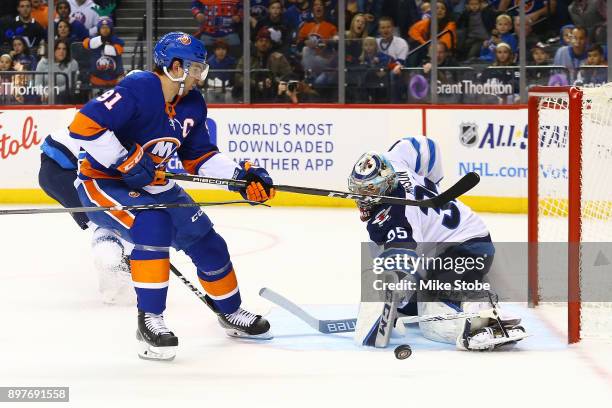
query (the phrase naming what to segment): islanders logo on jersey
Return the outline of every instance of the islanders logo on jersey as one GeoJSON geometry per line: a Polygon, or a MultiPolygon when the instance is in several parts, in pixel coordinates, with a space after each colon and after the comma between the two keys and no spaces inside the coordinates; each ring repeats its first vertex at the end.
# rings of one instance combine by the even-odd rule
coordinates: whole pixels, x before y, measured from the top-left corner
{"type": "Polygon", "coordinates": [[[101,71],[115,71],[117,66],[115,61],[113,58],[106,56],[101,56],[96,62],[96,70],[101,71]]]}
{"type": "Polygon", "coordinates": [[[77,11],[73,13],[71,17],[75,20],[85,25],[86,17],[82,12],[78,11],[77,11]]]}
{"type": "Polygon", "coordinates": [[[190,45],[191,43],[191,38],[189,37],[190,36],[186,34],[178,38],[178,40],[181,44],[186,45],[190,45]]]}

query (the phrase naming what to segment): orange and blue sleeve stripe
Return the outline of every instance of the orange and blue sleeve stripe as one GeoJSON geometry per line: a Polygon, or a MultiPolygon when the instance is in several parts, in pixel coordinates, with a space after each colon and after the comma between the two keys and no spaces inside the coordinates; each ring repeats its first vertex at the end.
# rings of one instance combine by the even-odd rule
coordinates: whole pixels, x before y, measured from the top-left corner
{"type": "Polygon", "coordinates": [[[100,137],[108,129],[101,125],[94,120],[87,116],[81,112],[77,112],[74,119],[69,127],[70,135],[73,138],[83,140],[94,140],[100,137]]]}

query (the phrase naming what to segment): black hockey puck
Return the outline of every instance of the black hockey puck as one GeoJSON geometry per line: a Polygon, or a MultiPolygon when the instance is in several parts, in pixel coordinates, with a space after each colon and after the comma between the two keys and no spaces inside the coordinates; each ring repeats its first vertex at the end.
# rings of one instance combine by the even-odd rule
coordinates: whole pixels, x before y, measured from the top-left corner
{"type": "Polygon", "coordinates": [[[406,344],[396,347],[394,350],[395,357],[400,360],[402,360],[406,359],[411,356],[412,352],[411,347],[406,344]]]}

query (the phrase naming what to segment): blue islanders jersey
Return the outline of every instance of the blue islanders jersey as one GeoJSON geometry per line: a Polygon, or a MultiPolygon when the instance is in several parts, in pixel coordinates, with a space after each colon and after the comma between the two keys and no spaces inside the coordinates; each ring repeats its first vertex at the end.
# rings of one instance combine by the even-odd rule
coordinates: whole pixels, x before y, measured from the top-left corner
{"type": "MultiPolygon", "coordinates": [[[[152,159],[159,170],[164,170],[169,159],[176,151],[186,171],[192,174],[206,174],[214,177],[231,178],[238,165],[228,157],[219,153],[217,146],[212,142],[206,125],[207,107],[201,94],[194,90],[170,103],[165,102],[159,77],[154,72],[137,71],[129,74],[119,85],[87,103],[76,115],[69,128],[71,137],[78,140],[79,144],[87,152],[79,170],[80,180],[95,179],[119,179],[122,175],[111,167],[118,159],[125,155],[134,143],[139,144],[152,159]]],[[[169,190],[174,186],[174,182],[166,180],[163,185],[148,185],[143,190],[153,194],[169,190]]]]}

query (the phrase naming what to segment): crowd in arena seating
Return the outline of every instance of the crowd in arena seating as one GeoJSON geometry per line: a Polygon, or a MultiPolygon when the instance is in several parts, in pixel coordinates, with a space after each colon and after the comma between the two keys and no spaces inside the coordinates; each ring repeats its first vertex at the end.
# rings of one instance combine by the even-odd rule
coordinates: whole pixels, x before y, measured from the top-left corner
{"type": "MultiPolygon", "coordinates": [[[[335,102],[338,96],[338,56],[345,55],[346,102],[428,102],[433,58],[437,61],[438,93],[440,102],[515,103],[519,92],[518,63],[520,43],[518,36],[521,25],[525,25],[527,53],[527,81],[529,85],[596,85],[607,81],[606,0],[526,0],[526,20],[520,22],[518,0],[435,0],[435,17],[431,0],[346,0],[346,10],[338,10],[337,0],[251,0],[250,14],[244,22],[243,0],[191,0],[191,14],[198,29],[194,34],[208,47],[211,70],[208,79],[200,84],[211,102],[242,101],[245,86],[249,86],[251,102],[335,102]],[[250,45],[250,83],[245,85],[243,47],[245,39],[250,45]],[[431,44],[431,19],[436,18],[439,33],[436,51],[431,44]],[[464,89],[471,84],[480,84],[480,95],[464,89]],[[250,39],[243,38],[243,22],[250,26],[250,39]],[[344,53],[340,53],[339,31],[344,30],[344,53]],[[345,15],[345,27],[338,27],[340,11],[345,15]]],[[[116,35],[113,19],[104,12],[114,0],[54,0],[56,10],[54,51],[57,92],[60,102],[79,102],[70,91],[77,86],[85,89],[111,87],[123,78],[123,40],[116,35]]],[[[35,96],[12,91],[26,82],[35,87],[46,87],[46,76],[7,74],[11,71],[44,71],[48,70],[46,35],[48,9],[45,0],[1,0],[0,8],[0,103],[34,103],[35,96]]]]}
{"type": "Polygon", "coordinates": [[[114,34],[114,26],[112,18],[101,13],[102,9],[112,3],[106,0],[55,0],[56,14],[54,18],[55,37],[51,47],[47,47],[48,7],[43,0],[3,0],[0,12],[0,73],[0,102],[4,104],[21,103],[26,104],[45,103],[49,98],[48,79],[49,61],[47,57],[50,48],[53,47],[56,103],[69,103],[84,102],[75,97],[76,82],[83,83],[82,87],[88,89],[92,86],[107,87],[115,85],[124,75],[121,55],[123,51],[123,41],[114,34]],[[80,51],[82,66],[73,58],[73,51],[80,51]]]}
{"type": "MultiPolygon", "coordinates": [[[[463,82],[485,84],[492,90],[507,89],[503,92],[491,91],[497,97],[487,99],[477,94],[466,97],[466,89],[460,97],[456,91],[446,95],[437,88],[443,102],[479,102],[514,103],[518,97],[519,32],[521,24],[525,24],[528,66],[527,79],[529,85],[596,85],[607,81],[606,0],[526,0],[526,21],[520,22],[518,0],[436,0],[436,17],[439,35],[437,50],[433,52],[430,44],[431,34],[432,5],[430,0],[347,0],[345,34],[346,94],[348,102],[411,102],[426,101],[428,97],[432,58],[437,58],[439,85],[451,85],[463,82]]],[[[256,102],[275,102],[286,99],[287,77],[297,82],[308,100],[336,101],[338,75],[338,15],[337,2],[333,0],[251,0],[250,26],[254,57],[251,62],[251,99],[256,102]]],[[[219,43],[223,45],[225,53],[237,57],[235,69],[242,69],[239,57],[242,50],[240,34],[242,27],[242,0],[222,0],[220,9],[207,0],[192,0],[192,14],[201,25],[199,36],[213,51],[219,43]]],[[[212,75],[209,85],[214,88],[233,88],[233,95],[239,98],[243,86],[241,74],[229,75],[232,65],[227,59],[221,68],[214,59],[212,70],[219,66],[224,72],[212,75]]],[[[301,100],[295,95],[291,100],[301,100]]]]}

